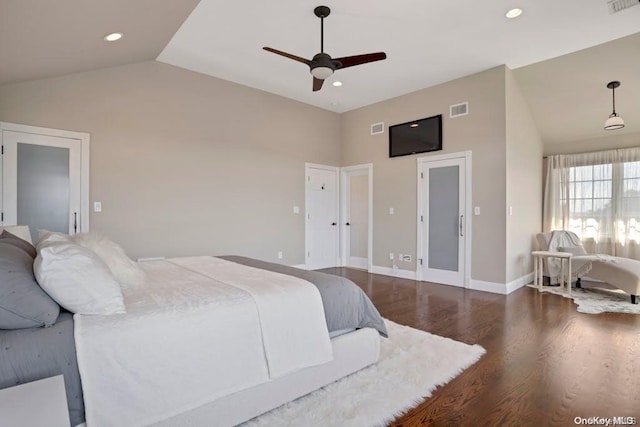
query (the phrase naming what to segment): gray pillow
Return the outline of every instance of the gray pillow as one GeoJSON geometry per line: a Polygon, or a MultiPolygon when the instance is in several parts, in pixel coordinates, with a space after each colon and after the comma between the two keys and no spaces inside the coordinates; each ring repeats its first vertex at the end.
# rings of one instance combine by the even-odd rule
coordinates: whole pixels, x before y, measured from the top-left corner
{"type": "Polygon", "coordinates": [[[4,243],[0,239],[0,329],[18,329],[53,325],[57,319],[60,308],[40,287],[35,279],[33,271],[33,258],[23,250],[10,244],[4,243]]]}
{"type": "Polygon", "coordinates": [[[23,250],[29,254],[33,258],[37,257],[37,252],[35,247],[30,243],[7,231],[8,230],[3,230],[0,234],[0,242],[10,244],[19,248],[23,250]]]}

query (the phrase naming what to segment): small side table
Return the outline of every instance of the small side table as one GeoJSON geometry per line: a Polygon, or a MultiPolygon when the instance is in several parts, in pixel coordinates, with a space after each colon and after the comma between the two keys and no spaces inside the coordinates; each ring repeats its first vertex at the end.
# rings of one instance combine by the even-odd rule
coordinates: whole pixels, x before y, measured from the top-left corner
{"type": "Polygon", "coordinates": [[[534,286],[537,286],[539,291],[542,291],[543,281],[543,258],[558,258],[561,262],[560,285],[567,284],[567,291],[570,296],[571,294],[571,258],[573,254],[568,252],[535,251],[533,251],[532,254],[534,258],[534,286]],[[565,270],[565,263],[569,265],[565,270]],[[566,271],[567,275],[564,275],[566,271]]]}

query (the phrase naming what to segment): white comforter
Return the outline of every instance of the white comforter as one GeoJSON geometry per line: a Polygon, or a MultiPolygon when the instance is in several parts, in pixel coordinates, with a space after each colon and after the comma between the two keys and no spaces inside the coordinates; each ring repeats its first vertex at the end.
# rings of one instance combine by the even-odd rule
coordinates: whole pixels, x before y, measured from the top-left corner
{"type": "Polygon", "coordinates": [[[303,368],[332,361],[331,347],[319,292],[312,284],[297,278],[241,265],[213,257],[192,257],[140,264],[147,273],[147,284],[124,292],[127,314],[107,316],[74,316],[76,349],[83,388],[87,426],[134,426],[145,425],[162,420],[235,392],[303,368]]]}

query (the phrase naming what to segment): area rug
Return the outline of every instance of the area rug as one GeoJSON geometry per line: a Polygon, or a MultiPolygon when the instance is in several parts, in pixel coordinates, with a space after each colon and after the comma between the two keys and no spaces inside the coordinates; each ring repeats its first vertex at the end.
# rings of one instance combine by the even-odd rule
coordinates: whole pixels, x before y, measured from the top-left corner
{"type": "Polygon", "coordinates": [[[447,383],[481,358],[485,351],[480,345],[470,345],[421,331],[386,320],[389,335],[389,339],[381,339],[381,351],[378,363],[324,387],[310,394],[273,410],[244,424],[248,427],[269,426],[312,426],[316,427],[337,426],[365,427],[386,425],[400,415],[424,401],[439,386],[447,383]]]}
{"type": "MultiPolygon", "coordinates": [[[[550,293],[573,299],[577,306],[577,311],[586,314],[597,314],[606,312],[621,313],[640,314],[640,304],[631,304],[629,295],[622,291],[611,287],[603,283],[597,283],[583,282],[582,288],[573,288],[570,297],[565,287],[553,286],[543,286],[543,292],[550,293]]],[[[537,289],[538,288],[532,285],[527,286],[537,289]]]]}

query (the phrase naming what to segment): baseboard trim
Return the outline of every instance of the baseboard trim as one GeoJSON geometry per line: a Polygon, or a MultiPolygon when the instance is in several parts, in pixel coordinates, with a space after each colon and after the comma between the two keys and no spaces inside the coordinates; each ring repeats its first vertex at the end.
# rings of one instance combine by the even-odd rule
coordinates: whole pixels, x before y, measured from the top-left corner
{"type": "Polygon", "coordinates": [[[384,275],[394,277],[403,278],[411,280],[416,280],[416,272],[408,270],[400,269],[394,269],[389,267],[373,266],[372,267],[371,273],[384,275]]]}
{"type": "Polygon", "coordinates": [[[505,295],[507,294],[506,290],[506,285],[504,284],[493,282],[484,281],[472,279],[469,285],[469,289],[498,294],[505,295]]]}
{"type": "Polygon", "coordinates": [[[499,294],[503,295],[507,295],[533,281],[533,273],[529,273],[506,284],[471,279],[469,289],[470,289],[499,294]]]}
{"type": "Polygon", "coordinates": [[[510,282],[506,286],[506,293],[507,295],[522,287],[526,286],[528,284],[533,282],[534,277],[534,273],[532,272],[510,282]]]}
{"type": "Polygon", "coordinates": [[[297,265],[291,265],[291,267],[297,268],[305,270],[309,270],[308,269],[307,267],[306,264],[299,264],[297,265]]]}

